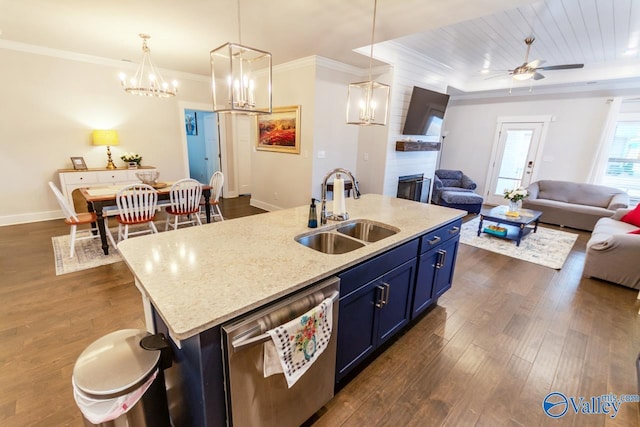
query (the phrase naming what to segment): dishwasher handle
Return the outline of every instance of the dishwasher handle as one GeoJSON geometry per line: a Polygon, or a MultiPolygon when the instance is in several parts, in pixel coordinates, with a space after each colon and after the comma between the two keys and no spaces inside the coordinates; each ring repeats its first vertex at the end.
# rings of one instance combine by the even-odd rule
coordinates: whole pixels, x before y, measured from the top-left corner
{"type": "MultiPolygon", "coordinates": [[[[230,344],[235,352],[252,347],[256,345],[264,343],[270,340],[271,336],[265,332],[265,333],[253,337],[238,339],[240,340],[235,340],[230,344]]],[[[330,297],[333,302],[337,301],[339,297],[339,292],[334,292],[330,297]]]]}

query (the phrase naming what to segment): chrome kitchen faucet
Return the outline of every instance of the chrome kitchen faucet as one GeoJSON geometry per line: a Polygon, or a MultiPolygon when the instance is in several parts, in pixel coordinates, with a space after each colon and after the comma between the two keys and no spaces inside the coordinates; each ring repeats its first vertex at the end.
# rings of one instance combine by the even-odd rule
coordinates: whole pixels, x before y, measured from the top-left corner
{"type": "Polygon", "coordinates": [[[327,180],[333,175],[337,173],[342,173],[349,176],[352,182],[353,194],[354,199],[360,199],[360,192],[354,175],[348,170],[341,168],[337,168],[328,172],[323,179],[321,201],[321,225],[325,225],[328,219],[340,221],[346,220],[349,218],[347,213],[336,215],[328,215],[326,211],[327,191],[327,180]]]}

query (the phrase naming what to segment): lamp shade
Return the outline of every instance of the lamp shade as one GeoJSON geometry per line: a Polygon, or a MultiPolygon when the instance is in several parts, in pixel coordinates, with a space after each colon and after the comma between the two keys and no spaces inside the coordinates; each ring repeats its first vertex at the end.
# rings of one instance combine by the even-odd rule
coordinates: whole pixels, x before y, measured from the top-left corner
{"type": "Polygon", "coordinates": [[[101,145],[112,146],[119,145],[119,140],[117,131],[113,130],[94,130],[92,134],[93,145],[101,145]]]}

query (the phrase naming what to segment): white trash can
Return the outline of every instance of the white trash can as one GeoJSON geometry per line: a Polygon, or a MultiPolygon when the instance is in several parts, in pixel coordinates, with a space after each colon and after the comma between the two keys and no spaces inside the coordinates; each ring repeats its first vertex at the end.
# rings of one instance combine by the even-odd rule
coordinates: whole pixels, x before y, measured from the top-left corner
{"type": "Polygon", "coordinates": [[[166,394],[163,369],[167,362],[161,360],[161,349],[155,345],[149,350],[142,347],[141,340],[158,338],[167,343],[162,334],[152,335],[143,330],[127,329],[108,334],[90,344],[81,354],[74,365],[72,381],[75,400],[84,417],[84,424],[88,427],[98,426],[111,427],[141,427],[148,426],[159,427],[171,427],[166,394]]]}

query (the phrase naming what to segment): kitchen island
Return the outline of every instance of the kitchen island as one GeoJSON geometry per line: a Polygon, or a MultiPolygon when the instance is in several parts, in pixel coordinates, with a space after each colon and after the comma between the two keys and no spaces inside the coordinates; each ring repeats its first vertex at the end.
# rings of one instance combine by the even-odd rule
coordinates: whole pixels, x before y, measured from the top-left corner
{"type": "MultiPolygon", "coordinates": [[[[344,254],[325,254],[304,246],[294,240],[296,236],[307,233],[308,206],[294,208],[127,240],[119,244],[119,250],[135,277],[135,282],[142,295],[148,330],[169,334],[174,345],[176,375],[167,374],[170,402],[173,393],[181,395],[187,403],[172,411],[172,415],[191,425],[216,426],[225,424],[223,374],[220,325],[310,286],[326,278],[342,273],[356,275],[358,267],[371,259],[389,253],[392,259],[398,251],[414,250],[413,257],[428,255],[423,249],[431,232],[460,219],[466,212],[458,210],[379,195],[367,194],[356,200],[348,199],[346,207],[351,219],[365,219],[389,225],[399,230],[396,234],[344,254]]],[[[429,299],[425,306],[436,301],[429,293],[429,299]]],[[[449,262],[455,262],[455,248],[449,262]]]]}

